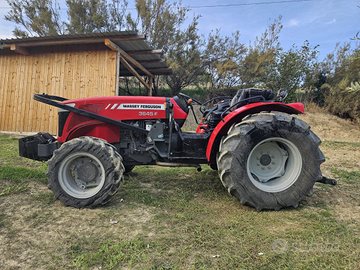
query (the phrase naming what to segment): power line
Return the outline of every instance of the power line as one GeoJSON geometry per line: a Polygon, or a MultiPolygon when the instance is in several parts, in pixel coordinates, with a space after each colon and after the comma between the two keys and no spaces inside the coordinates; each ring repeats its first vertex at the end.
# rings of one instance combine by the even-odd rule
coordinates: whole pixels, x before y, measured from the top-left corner
{"type": "Polygon", "coordinates": [[[221,7],[225,7],[244,6],[257,5],[274,4],[289,3],[304,2],[308,2],[312,0],[295,0],[289,1],[283,0],[285,1],[280,1],[262,2],[249,3],[231,4],[223,4],[213,5],[195,6],[190,6],[188,7],[192,9],[195,8],[208,8],[221,7]]]}
{"type": "MultiPolygon", "coordinates": [[[[189,6],[190,9],[202,8],[206,8],[225,7],[230,7],[243,6],[260,5],[279,4],[288,3],[307,2],[312,1],[310,0],[282,0],[284,1],[279,1],[261,2],[248,3],[230,4],[222,4],[212,5],[194,6],[189,6]]],[[[10,9],[10,7],[0,7],[0,9],[10,9]]],[[[128,8],[128,10],[134,10],[137,8],[128,8]]],[[[68,9],[64,9],[60,8],[60,10],[66,10],[68,9]]]]}

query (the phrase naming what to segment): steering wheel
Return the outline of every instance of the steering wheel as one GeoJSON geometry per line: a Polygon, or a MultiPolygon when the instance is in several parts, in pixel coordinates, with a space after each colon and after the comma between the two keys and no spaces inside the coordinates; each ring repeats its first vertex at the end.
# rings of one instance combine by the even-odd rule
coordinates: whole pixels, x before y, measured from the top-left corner
{"type": "Polygon", "coordinates": [[[200,112],[204,114],[205,113],[204,109],[205,111],[205,105],[206,105],[211,102],[216,100],[220,100],[231,99],[234,97],[228,96],[219,96],[214,98],[213,98],[209,100],[204,103],[201,104],[200,108],[200,112]]]}
{"type": "Polygon", "coordinates": [[[193,102],[197,103],[199,105],[203,104],[199,101],[195,99],[194,99],[191,97],[185,94],[181,93],[179,93],[180,97],[181,95],[184,100],[187,106],[188,105],[189,105],[193,102]],[[191,100],[190,102],[189,104],[189,100],[191,100]]]}

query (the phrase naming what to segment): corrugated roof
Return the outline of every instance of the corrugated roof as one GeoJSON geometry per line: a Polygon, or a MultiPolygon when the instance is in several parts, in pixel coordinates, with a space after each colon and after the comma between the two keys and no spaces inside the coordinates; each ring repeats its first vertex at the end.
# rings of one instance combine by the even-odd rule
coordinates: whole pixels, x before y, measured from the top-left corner
{"type": "MultiPolygon", "coordinates": [[[[115,31],[113,32],[92,33],[82,34],[76,34],[38,37],[17,38],[5,39],[0,39],[0,48],[8,48],[13,44],[24,47],[45,46],[51,46],[61,44],[76,44],[99,43],[104,43],[104,39],[109,39],[131,56],[131,57],[139,62],[154,75],[167,75],[172,74],[172,71],[157,53],[148,53],[154,50],[146,43],[144,35],[139,35],[134,31],[115,31]],[[136,52],[136,54],[131,54],[132,52],[136,52]]],[[[132,76],[132,74],[122,65],[120,65],[120,76],[132,76]]],[[[141,75],[146,75],[144,72],[134,67],[137,72],[141,75]]]]}
{"type": "Polygon", "coordinates": [[[93,37],[102,37],[104,38],[124,36],[134,36],[138,34],[134,31],[115,31],[111,32],[107,32],[91,33],[79,34],[57,35],[48,36],[34,37],[14,38],[6,39],[0,39],[0,43],[4,44],[16,44],[26,42],[32,42],[32,41],[36,42],[40,41],[63,40],[68,40],[76,38],[83,38],[85,39],[93,37]]]}

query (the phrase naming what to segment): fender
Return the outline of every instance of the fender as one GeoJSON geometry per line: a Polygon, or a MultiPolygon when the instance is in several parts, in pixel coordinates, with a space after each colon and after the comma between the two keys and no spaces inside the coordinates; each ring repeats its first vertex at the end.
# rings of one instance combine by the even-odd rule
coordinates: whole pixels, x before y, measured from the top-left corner
{"type": "Polygon", "coordinates": [[[283,112],[291,114],[304,114],[304,105],[301,103],[294,103],[286,104],[279,102],[270,102],[266,103],[254,103],[243,106],[233,111],[224,118],[222,122],[221,120],[210,136],[206,151],[206,156],[208,161],[215,159],[215,154],[218,150],[219,143],[222,136],[227,134],[228,131],[233,124],[241,122],[244,117],[250,114],[258,113],[264,111],[274,111],[283,112]]]}

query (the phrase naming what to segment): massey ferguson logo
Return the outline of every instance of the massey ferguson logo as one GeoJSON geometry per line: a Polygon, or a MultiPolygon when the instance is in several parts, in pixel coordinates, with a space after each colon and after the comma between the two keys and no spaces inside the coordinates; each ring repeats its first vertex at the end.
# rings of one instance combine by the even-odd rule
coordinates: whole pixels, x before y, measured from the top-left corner
{"type": "Polygon", "coordinates": [[[129,103],[115,104],[111,104],[111,103],[106,106],[105,110],[109,109],[112,110],[116,109],[118,110],[125,109],[129,110],[130,109],[139,109],[158,110],[165,110],[165,105],[163,104],[139,104],[129,103]]]}

